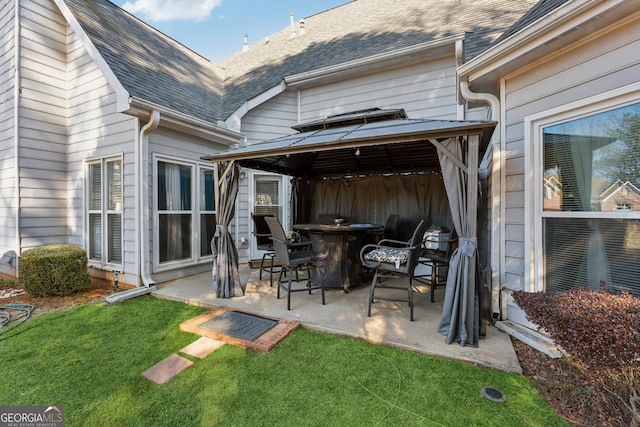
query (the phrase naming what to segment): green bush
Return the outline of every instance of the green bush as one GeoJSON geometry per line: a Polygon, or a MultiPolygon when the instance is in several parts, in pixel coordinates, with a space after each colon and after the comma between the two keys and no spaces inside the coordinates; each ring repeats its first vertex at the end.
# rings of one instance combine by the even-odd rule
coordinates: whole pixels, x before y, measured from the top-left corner
{"type": "Polygon", "coordinates": [[[20,281],[24,289],[29,295],[37,297],[56,296],[62,296],[74,293],[82,289],[89,284],[90,279],[88,269],[88,263],[86,251],[78,247],[71,245],[62,244],[45,246],[28,250],[22,253],[19,266],[20,281]]]}

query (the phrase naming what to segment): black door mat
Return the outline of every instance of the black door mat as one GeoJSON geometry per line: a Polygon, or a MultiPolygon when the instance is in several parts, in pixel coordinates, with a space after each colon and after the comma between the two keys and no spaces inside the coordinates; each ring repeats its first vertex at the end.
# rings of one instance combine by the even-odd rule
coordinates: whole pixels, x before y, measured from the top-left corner
{"type": "Polygon", "coordinates": [[[181,330],[216,339],[226,343],[266,353],[301,324],[297,322],[275,319],[244,311],[235,310],[228,307],[217,307],[209,311],[187,321],[180,325],[181,330]]]}
{"type": "Polygon", "coordinates": [[[278,322],[275,320],[237,311],[226,311],[211,319],[200,324],[200,327],[216,332],[242,339],[252,341],[256,339],[275,326],[278,322]]]}

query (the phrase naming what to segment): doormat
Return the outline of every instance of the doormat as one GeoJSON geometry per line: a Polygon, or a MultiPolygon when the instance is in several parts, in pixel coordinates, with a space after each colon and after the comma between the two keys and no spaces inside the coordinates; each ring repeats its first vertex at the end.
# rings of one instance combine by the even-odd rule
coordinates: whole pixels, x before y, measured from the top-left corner
{"type": "Polygon", "coordinates": [[[301,325],[297,322],[282,320],[266,317],[258,314],[232,309],[228,307],[217,307],[208,312],[200,315],[181,324],[180,329],[184,331],[219,340],[229,344],[265,353],[269,351],[292,331],[301,325]]]}
{"type": "Polygon", "coordinates": [[[215,317],[200,324],[200,327],[208,329],[212,331],[228,335],[234,337],[251,341],[256,339],[275,326],[278,322],[275,320],[237,311],[227,311],[215,317]]]}

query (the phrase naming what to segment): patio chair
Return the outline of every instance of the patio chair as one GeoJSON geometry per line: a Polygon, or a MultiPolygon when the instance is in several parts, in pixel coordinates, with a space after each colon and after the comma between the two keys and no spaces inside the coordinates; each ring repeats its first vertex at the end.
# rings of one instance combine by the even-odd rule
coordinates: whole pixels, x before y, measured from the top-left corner
{"type": "Polygon", "coordinates": [[[270,230],[276,259],[282,264],[278,278],[277,298],[280,299],[280,289],[281,287],[287,291],[287,309],[290,310],[291,292],[308,291],[310,295],[313,289],[320,289],[322,297],[322,304],[325,305],[325,290],[323,282],[323,273],[317,264],[328,257],[327,244],[321,240],[294,242],[287,238],[284,230],[278,219],[274,217],[264,217],[270,230]],[[300,282],[298,273],[306,271],[307,275],[306,281],[307,285],[303,288],[299,287],[293,288],[293,282],[300,282]],[[284,272],[288,272],[288,280],[287,284],[283,283],[282,278],[284,272]],[[315,271],[315,276],[311,275],[311,271],[315,271]],[[293,278],[295,271],[295,281],[293,278]]]}
{"type": "Polygon", "coordinates": [[[366,233],[371,237],[367,240],[371,241],[371,240],[375,243],[379,242],[382,239],[394,239],[397,237],[399,224],[400,220],[400,215],[392,214],[387,217],[383,230],[379,228],[366,233]]]}
{"type": "MultiPolygon", "coordinates": [[[[458,237],[454,228],[447,239],[430,240],[436,244],[437,249],[431,249],[423,246],[420,255],[419,264],[430,265],[431,275],[427,278],[423,277],[416,279],[430,286],[430,300],[433,304],[436,288],[442,286],[446,286],[446,274],[441,274],[441,270],[448,268],[451,256],[458,246],[458,237]],[[439,248],[446,245],[445,251],[439,248]]],[[[428,238],[424,243],[426,244],[429,240],[428,238]]]]}
{"type": "Polygon", "coordinates": [[[413,286],[412,282],[415,268],[417,264],[425,232],[431,223],[430,219],[420,220],[409,241],[401,241],[390,239],[383,239],[377,244],[369,244],[362,247],[360,254],[361,261],[364,267],[375,270],[370,289],[368,308],[368,316],[371,317],[371,307],[375,300],[380,300],[408,302],[410,307],[410,320],[413,321],[413,286]],[[407,292],[406,297],[396,296],[396,292],[376,295],[376,290],[383,288],[407,292]],[[392,279],[403,278],[407,281],[407,286],[402,286],[392,279]]]}
{"type": "Polygon", "coordinates": [[[270,286],[273,286],[273,274],[275,253],[273,247],[273,243],[271,239],[271,233],[265,218],[267,216],[273,216],[271,215],[251,215],[254,223],[254,231],[253,233],[256,239],[257,249],[264,252],[261,260],[259,278],[262,280],[263,271],[268,271],[270,275],[270,286]],[[269,263],[267,264],[267,259],[269,263]]]}

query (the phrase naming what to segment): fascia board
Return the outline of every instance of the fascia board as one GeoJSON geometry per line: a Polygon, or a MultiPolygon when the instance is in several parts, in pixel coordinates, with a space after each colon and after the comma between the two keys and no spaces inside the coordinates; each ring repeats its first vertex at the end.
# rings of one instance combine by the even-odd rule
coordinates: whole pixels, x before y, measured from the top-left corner
{"type": "Polygon", "coordinates": [[[246,101],[225,120],[225,124],[232,129],[240,129],[242,117],[248,112],[278,95],[286,90],[287,86],[285,82],[283,81],[275,86],[246,101]]]}
{"type": "Polygon", "coordinates": [[[228,145],[237,144],[244,140],[244,135],[238,132],[219,126],[214,125],[209,122],[186,115],[151,102],[139,99],[134,97],[130,97],[128,103],[131,107],[123,113],[147,119],[152,111],[157,111],[161,113],[160,124],[164,127],[174,129],[187,134],[196,136],[228,145]]]}
{"type": "Polygon", "coordinates": [[[496,79],[510,71],[509,66],[516,63],[518,59],[525,58],[528,53],[543,46],[551,41],[568,33],[582,24],[599,16],[625,2],[625,0],[597,1],[590,0],[575,0],[567,3],[500,43],[492,47],[458,68],[457,73],[461,80],[467,79],[471,82],[494,72],[496,79]]]}

